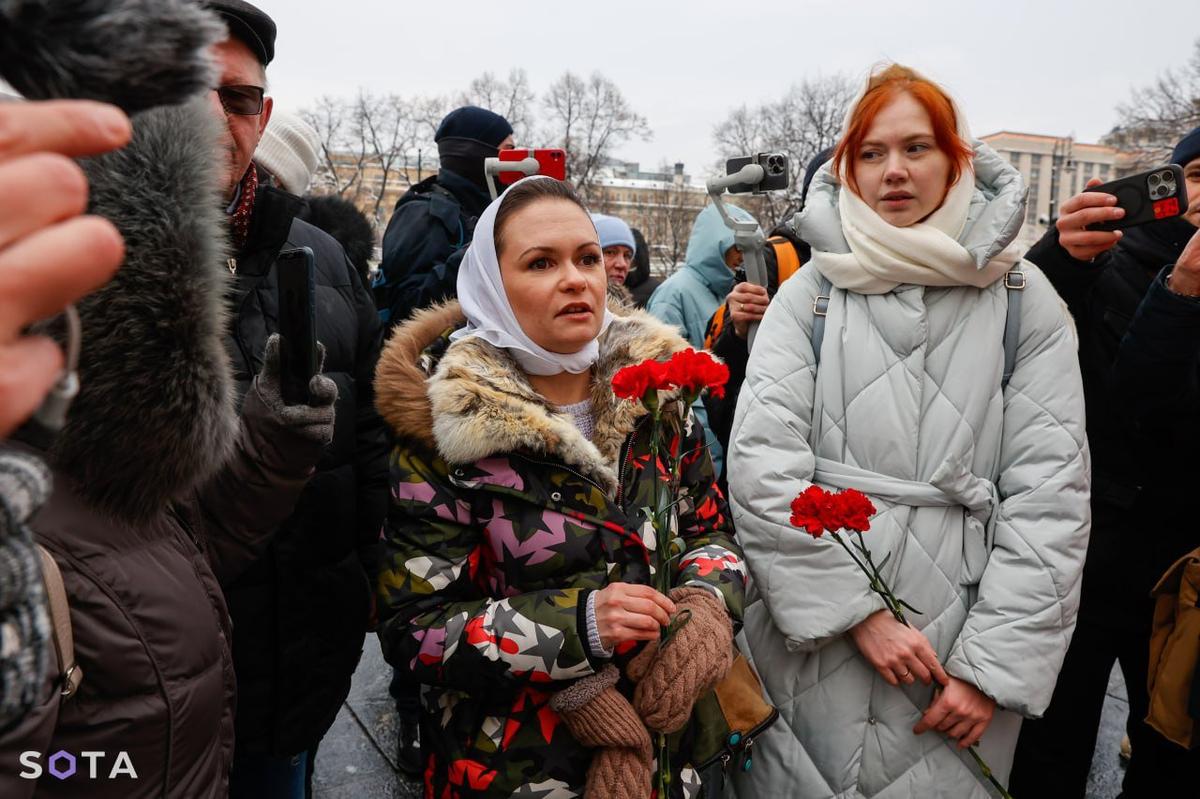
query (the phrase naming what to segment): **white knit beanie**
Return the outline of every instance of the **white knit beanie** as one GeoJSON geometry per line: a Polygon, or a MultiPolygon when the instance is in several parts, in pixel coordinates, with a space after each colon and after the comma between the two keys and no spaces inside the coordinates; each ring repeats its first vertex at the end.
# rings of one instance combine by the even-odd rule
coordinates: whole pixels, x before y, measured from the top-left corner
{"type": "Polygon", "coordinates": [[[277,110],[273,113],[255,153],[254,161],[273,175],[285,191],[300,196],[306,193],[313,173],[318,165],[320,145],[319,135],[310,125],[298,116],[277,110]]]}

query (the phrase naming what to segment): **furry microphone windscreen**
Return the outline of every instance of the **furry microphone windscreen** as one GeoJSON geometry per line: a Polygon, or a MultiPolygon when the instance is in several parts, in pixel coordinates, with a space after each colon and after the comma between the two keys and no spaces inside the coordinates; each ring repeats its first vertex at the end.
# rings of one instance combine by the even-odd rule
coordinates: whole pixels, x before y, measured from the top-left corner
{"type": "Polygon", "coordinates": [[[227,30],[219,18],[189,0],[0,0],[0,75],[28,99],[74,98],[98,100],[115,104],[131,114],[155,106],[177,104],[213,85],[213,68],[206,52],[210,45],[227,37],[227,30]]]}

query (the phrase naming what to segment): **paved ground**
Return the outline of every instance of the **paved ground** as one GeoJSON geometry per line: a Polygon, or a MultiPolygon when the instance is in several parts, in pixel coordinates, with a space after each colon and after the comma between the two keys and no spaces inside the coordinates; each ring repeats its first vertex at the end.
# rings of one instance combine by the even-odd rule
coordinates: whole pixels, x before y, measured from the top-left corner
{"type": "MultiPolygon", "coordinates": [[[[421,796],[420,786],[406,781],[397,774],[393,765],[396,742],[395,712],[387,692],[390,670],[382,659],[377,640],[373,636],[368,639],[366,650],[355,676],[350,697],[319,750],[315,775],[315,797],[320,799],[416,799],[421,796]]],[[[1123,772],[1118,760],[1118,750],[1127,709],[1124,685],[1118,673],[1114,671],[1102,720],[1102,727],[1089,781],[1088,799],[1113,799],[1118,793],[1123,772]]]]}

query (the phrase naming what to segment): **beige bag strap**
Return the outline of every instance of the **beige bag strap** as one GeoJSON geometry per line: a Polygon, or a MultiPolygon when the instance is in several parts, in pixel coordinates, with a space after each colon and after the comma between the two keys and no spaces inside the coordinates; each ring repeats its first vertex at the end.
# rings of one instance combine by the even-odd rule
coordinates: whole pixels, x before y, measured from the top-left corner
{"type": "Polygon", "coordinates": [[[57,563],[50,552],[39,544],[38,549],[41,562],[53,631],[54,643],[62,680],[61,693],[64,698],[69,698],[75,694],[83,679],[82,669],[75,661],[70,611],[63,579],[57,563]]]}

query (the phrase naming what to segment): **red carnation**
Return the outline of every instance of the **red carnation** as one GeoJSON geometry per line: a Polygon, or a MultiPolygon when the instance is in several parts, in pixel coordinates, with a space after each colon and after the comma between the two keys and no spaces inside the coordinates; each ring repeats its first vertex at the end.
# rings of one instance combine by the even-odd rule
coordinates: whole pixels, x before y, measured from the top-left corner
{"type": "Polygon", "coordinates": [[[695,397],[707,388],[715,398],[724,398],[724,387],[729,378],[729,371],[727,366],[714,359],[709,353],[692,349],[686,349],[674,354],[667,364],[667,378],[674,386],[695,397]]]}
{"type": "Polygon", "coordinates": [[[863,492],[853,489],[847,489],[831,496],[829,506],[831,516],[826,525],[828,529],[846,529],[858,532],[867,532],[870,528],[870,517],[876,513],[876,508],[863,492]],[[837,522],[838,528],[831,527],[833,522],[837,522]]]}
{"type": "Polygon", "coordinates": [[[641,363],[621,369],[613,376],[612,383],[614,392],[617,397],[636,401],[642,399],[649,390],[665,389],[671,387],[666,379],[667,365],[653,360],[646,360],[641,363]]]}
{"type": "Polygon", "coordinates": [[[828,503],[829,493],[818,486],[812,485],[794,499],[791,504],[792,515],[790,520],[792,525],[800,529],[804,529],[815,538],[819,538],[827,529],[822,518],[822,512],[828,503]]]}

